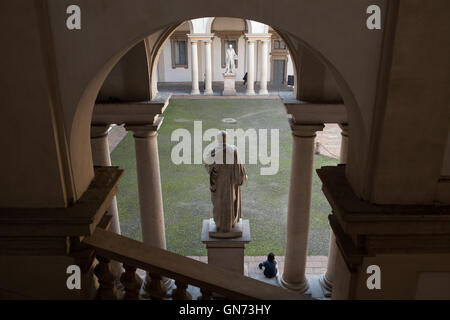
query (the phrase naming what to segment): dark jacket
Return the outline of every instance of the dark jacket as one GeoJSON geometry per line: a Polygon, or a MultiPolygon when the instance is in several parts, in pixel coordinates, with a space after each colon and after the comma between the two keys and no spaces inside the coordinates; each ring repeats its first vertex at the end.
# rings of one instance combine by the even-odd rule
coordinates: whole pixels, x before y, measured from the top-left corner
{"type": "Polygon", "coordinates": [[[260,270],[263,266],[264,268],[264,275],[268,278],[273,278],[277,273],[276,264],[278,263],[274,260],[275,261],[271,262],[267,260],[263,262],[259,264],[259,266],[260,270]]]}

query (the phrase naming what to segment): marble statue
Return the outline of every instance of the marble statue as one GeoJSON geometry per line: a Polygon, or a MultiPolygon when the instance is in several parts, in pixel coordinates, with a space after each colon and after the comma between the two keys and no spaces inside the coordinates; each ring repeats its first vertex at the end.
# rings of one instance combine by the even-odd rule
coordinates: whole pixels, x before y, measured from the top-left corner
{"type": "Polygon", "coordinates": [[[210,176],[210,184],[211,198],[213,205],[213,218],[216,225],[217,231],[225,233],[229,232],[234,228],[241,218],[241,194],[240,187],[247,179],[246,171],[239,157],[238,152],[236,147],[226,143],[226,131],[220,131],[217,137],[218,145],[207,154],[205,167],[210,176]]]}
{"type": "Polygon", "coordinates": [[[226,51],[226,60],[225,58],[226,64],[226,68],[225,73],[228,74],[232,74],[234,73],[235,65],[235,60],[239,59],[238,58],[237,54],[236,54],[234,49],[232,45],[230,44],[228,49],[226,51]]]}

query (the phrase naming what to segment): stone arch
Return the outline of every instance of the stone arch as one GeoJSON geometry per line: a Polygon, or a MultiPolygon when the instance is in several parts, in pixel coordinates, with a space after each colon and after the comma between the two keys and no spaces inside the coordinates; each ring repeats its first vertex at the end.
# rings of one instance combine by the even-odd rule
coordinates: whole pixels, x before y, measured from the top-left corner
{"type": "Polygon", "coordinates": [[[208,20],[206,28],[206,32],[210,34],[211,34],[212,30],[212,25],[215,19],[215,17],[210,17],[212,18],[208,18],[208,20]]]}
{"type": "Polygon", "coordinates": [[[245,22],[247,26],[247,32],[251,34],[252,33],[253,33],[252,27],[251,20],[247,19],[245,19],[245,22]]]}
{"type": "MultiPolygon", "coordinates": [[[[80,61],[81,64],[86,63],[90,64],[90,70],[84,77],[84,81],[75,84],[78,90],[72,93],[76,98],[66,119],[68,123],[68,130],[72,167],[78,199],[89,184],[93,176],[92,161],[90,156],[89,139],[90,124],[96,95],[100,89],[103,82],[112,68],[129,49],[150,34],[163,30],[169,29],[185,21],[203,16],[228,16],[240,19],[249,19],[262,22],[285,34],[291,34],[298,39],[307,47],[333,72],[345,104],[348,108],[349,118],[353,128],[357,129],[358,141],[357,146],[352,148],[352,138],[349,142],[351,150],[355,150],[364,145],[366,133],[364,129],[365,124],[351,85],[349,85],[346,78],[341,72],[343,67],[342,58],[342,52],[338,53],[337,61],[341,64],[335,67],[333,60],[336,51],[319,39],[320,35],[309,32],[314,28],[307,29],[301,28],[294,24],[285,23],[290,20],[285,17],[278,20],[261,14],[254,10],[231,10],[220,12],[212,6],[198,11],[196,15],[192,15],[193,11],[186,3],[185,14],[182,20],[177,20],[174,14],[165,13],[158,17],[157,22],[141,18],[139,22],[135,22],[130,30],[122,31],[120,39],[107,47],[111,50],[96,53],[94,58],[88,61],[80,61]],[[155,27],[155,23],[159,23],[160,27],[155,27]],[[355,127],[353,123],[360,123],[355,127]],[[76,97],[78,91],[80,96],[76,97]]],[[[360,155],[352,159],[353,155],[349,154],[348,166],[355,160],[359,162],[364,155],[360,155]]],[[[119,9],[131,11],[127,14],[135,13],[139,8],[129,6],[119,9]]],[[[113,30],[96,30],[101,35],[93,33],[87,37],[103,36],[102,33],[115,31],[113,30]]],[[[278,6],[272,6],[273,10],[283,11],[288,14],[293,10],[286,10],[278,6]]],[[[328,32],[333,35],[337,30],[330,25],[328,32]]],[[[313,10],[315,14],[319,14],[322,9],[318,7],[313,10]]],[[[148,6],[138,0],[134,1],[142,6],[148,6]]],[[[368,59],[359,59],[360,65],[368,59]]],[[[314,18],[305,22],[315,23],[314,18]]],[[[345,37],[341,36],[340,40],[345,41],[345,37]]],[[[372,43],[372,47],[376,46],[372,43]]]]}
{"type": "Polygon", "coordinates": [[[194,27],[191,20],[188,20],[189,28],[191,34],[194,33],[194,27]]]}

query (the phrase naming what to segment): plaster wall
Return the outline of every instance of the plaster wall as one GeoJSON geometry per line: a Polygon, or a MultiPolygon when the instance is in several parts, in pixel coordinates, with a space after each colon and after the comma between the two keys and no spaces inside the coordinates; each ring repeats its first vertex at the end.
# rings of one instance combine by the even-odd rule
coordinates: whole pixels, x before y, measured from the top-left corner
{"type": "Polygon", "coordinates": [[[107,101],[111,98],[117,98],[123,101],[146,101],[150,100],[150,89],[148,67],[144,40],[130,50],[115,66],[104,82],[97,98],[98,102],[103,102],[107,101]]]}
{"type": "Polygon", "coordinates": [[[421,299],[425,297],[429,299],[450,299],[448,287],[450,280],[450,254],[439,254],[435,253],[423,254],[382,254],[371,257],[365,257],[362,262],[357,271],[351,273],[347,267],[340,253],[337,256],[335,280],[333,284],[333,290],[332,299],[338,300],[345,299],[370,300],[386,299],[390,300],[395,299],[421,299]],[[380,266],[380,289],[368,289],[367,281],[374,272],[367,272],[367,268],[372,265],[380,266]]]}
{"type": "Polygon", "coordinates": [[[68,266],[77,264],[73,257],[67,256],[0,256],[2,263],[0,266],[0,272],[6,276],[0,277],[0,300],[9,299],[49,299],[92,300],[95,296],[96,288],[98,285],[93,273],[94,265],[85,272],[81,272],[80,282],[81,290],[75,289],[69,290],[66,283],[70,274],[66,273],[68,266]]]}
{"type": "Polygon", "coordinates": [[[448,17],[450,6],[449,1],[400,1],[399,16],[396,27],[393,49],[392,64],[389,75],[386,79],[386,100],[378,105],[376,111],[376,129],[373,133],[372,139],[374,146],[372,170],[369,174],[372,179],[370,186],[371,190],[371,201],[377,203],[400,203],[409,204],[430,203],[434,201],[439,179],[443,168],[447,168],[447,163],[443,164],[450,123],[450,62],[448,58],[450,54],[450,23],[448,17]]]}

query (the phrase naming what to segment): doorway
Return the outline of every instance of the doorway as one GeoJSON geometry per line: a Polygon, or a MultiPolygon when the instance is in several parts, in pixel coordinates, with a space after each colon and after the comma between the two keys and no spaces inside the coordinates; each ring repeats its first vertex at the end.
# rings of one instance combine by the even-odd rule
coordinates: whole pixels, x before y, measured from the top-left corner
{"type": "Polygon", "coordinates": [[[286,69],[286,60],[282,59],[274,59],[273,62],[273,69],[272,67],[273,80],[272,84],[277,87],[279,87],[283,85],[285,85],[286,69]]]}

